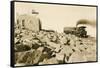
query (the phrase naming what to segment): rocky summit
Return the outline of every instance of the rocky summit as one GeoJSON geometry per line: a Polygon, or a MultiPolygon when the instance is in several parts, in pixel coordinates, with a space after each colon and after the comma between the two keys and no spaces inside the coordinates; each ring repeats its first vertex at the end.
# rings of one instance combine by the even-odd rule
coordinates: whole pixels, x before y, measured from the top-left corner
{"type": "MultiPolygon", "coordinates": [[[[96,61],[96,38],[89,36],[87,38],[85,34],[82,34],[85,32],[84,29],[82,30],[83,27],[79,28],[78,31],[82,32],[83,33],[78,33],[80,35],[76,36],[77,33],[72,31],[75,29],[76,28],[71,28],[72,30],[68,29],[69,28],[65,29],[65,32],[61,33],[58,32],[53,30],[49,30],[41,29],[41,23],[39,19],[34,16],[33,16],[22,15],[18,17],[17,22],[14,27],[15,30],[14,35],[14,46],[15,64],[16,66],[29,65],[38,65],[55,64],[59,64],[70,63],[83,62],[96,61]]],[[[75,31],[77,30],[74,30],[75,31]]]]}
{"type": "Polygon", "coordinates": [[[35,30],[35,32],[31,30],[25,29],[21,29],[15,28],[15,35],[14,33],[15,40],[14,44],[15,56],[15,65],[18,66],[19,64],[26,65],[36,65],[53,64],[57,64],[70,63],[81,62],[96,61],[96,42],[95,38],[91,37],[85,38],[81,38],[71,34],[59,33],[55,31],[54,32],[50,31],[46,31],[42,30],[36,32],[35,30]]]}

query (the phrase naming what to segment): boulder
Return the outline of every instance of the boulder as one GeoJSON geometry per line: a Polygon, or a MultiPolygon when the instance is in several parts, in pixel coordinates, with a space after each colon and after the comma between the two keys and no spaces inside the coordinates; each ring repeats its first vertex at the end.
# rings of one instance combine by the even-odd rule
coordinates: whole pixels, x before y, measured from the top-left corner
{"type": "Polygon", "coordinates": [[[78,62],[86,62],[87,61],[86,57],[83,53],[79,52],[76,52],[72,53],[72,54],[69,59],[67,63],[71,63],[78,62]]]}

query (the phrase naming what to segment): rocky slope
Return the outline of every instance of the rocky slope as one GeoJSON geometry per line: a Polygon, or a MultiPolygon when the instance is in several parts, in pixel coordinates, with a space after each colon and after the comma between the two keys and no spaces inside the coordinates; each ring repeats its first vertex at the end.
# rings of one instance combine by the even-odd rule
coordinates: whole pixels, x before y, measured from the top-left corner
{"type": "Polygon", "coordinates": [[[93,38],[81,38],[77,37],[74,35],[62,33],[55,32],[51,32],[41,31],[43,30],[36,32],[34,32],[30,30],[24,29],[17,29],[16,27],[15,32],[15,40],[14,45],[15,43],[14,47],[15,53],[15,62],[16,66],[21,65],[36,65],[53,64],[59,64],[66,63],[83,62],[92,61],[96,61],[96,40],[93,38]]]}

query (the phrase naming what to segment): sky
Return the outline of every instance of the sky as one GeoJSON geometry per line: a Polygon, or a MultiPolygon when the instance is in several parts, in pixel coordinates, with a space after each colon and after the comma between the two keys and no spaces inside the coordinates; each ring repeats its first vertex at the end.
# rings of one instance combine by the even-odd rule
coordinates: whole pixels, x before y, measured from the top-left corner
{"type": "MultiPolygon", "coordinates": [[[[50,4],[46,4],[34,3],[16,2],[15,5],[15,17],[17,13],[18,14],[31,14],[33,9],[34,10],[37,12],[39,12],[39,14],[37,15],[40,19],[42,23],[42,27],[43,29],[47,29],[54,30],[59,32],[63,32],[63,28],[66,27],[75,27],[78,20],[83,19],[87,19],[91,21],[95,21],[96,20],[96,7],[91,7],[81,6],[65,5],[50,4]]],[[[88,34],[93,35],[91,36],[96,36],[96,27],[88,26],[88,34]]],[[[95,23],[97,22],[93,22],[95,23]]]]}

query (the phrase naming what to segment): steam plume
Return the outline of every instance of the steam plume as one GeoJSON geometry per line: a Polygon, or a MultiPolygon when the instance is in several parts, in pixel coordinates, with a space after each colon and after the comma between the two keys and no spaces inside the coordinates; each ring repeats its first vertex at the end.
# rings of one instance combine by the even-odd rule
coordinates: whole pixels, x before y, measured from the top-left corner
{"type": "Polygon", "coordinates": [[[81,24],[84,24],[89,25],[95,27],[96,25],[95,21],[90,21],[86,19],[82,19],[78,21],[76,25],[76,27],[81,24]]]}

